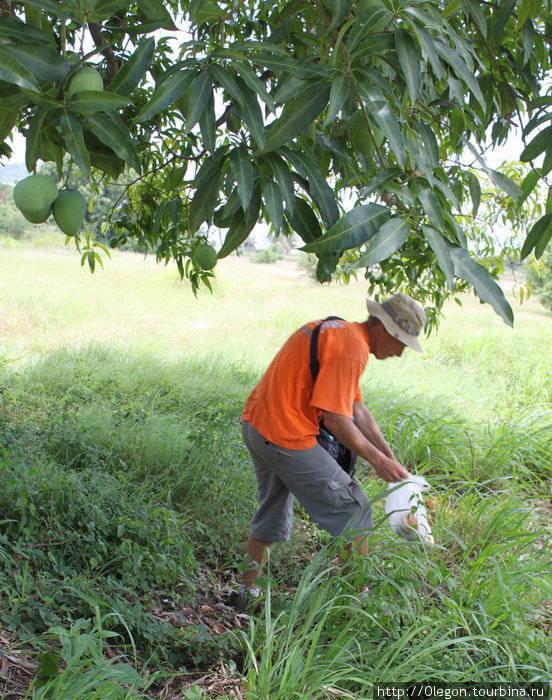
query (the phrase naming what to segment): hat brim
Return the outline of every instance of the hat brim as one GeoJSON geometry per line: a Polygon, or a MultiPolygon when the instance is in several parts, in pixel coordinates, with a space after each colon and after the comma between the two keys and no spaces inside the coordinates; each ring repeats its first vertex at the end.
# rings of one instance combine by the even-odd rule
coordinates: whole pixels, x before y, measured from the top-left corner
{"type": "Polygon", "coordinates": [[[409,334],[398,325],[385,310],[380,303],[367,299],[366,304],[369,314],[378,318],[383,324],[386,330],[394,337],[404,344],[416,351],[422,353],[424,352],[416,336],[409,334]]]}

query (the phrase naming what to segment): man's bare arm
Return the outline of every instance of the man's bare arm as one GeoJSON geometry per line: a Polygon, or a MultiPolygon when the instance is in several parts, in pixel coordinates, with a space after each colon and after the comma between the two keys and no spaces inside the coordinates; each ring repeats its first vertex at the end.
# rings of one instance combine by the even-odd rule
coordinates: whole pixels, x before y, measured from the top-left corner
{"type": "Polygon", "coordinates": [[[379,427],[371,413],[363,402],[356,402],[353,407],[354,419],[355,424],[366,438],[378,449],[390,458],[396,460],[396,458],[391,448],[385,439],[379,427]]]}
{"type": "MultiPolygon", "coordinates": [[[[324,416],[324,424],[340,441],[359,456],[369,462],[381,478],[388,482],[396,482],[409,477],[409,472],[397,461],[378,428],[374,434],[379,443],[380,448],[367,438],[351,418],[336,413],[326,412],[324,416]],[[385,445],[391,454],[385,454],[385,445]],[[378,433],[383,443],[378,438],[378,433]]],[[[367,427],[362,423],[364,428],[367,427]]]]}

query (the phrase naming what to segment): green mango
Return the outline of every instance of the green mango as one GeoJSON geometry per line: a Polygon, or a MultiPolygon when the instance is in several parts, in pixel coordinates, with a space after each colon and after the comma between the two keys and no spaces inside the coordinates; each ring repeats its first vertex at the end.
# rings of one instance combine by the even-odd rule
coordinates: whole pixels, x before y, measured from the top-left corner
{"type": "Polygon", "coordinates": [[[218,260],[217,252],[210,244],[202,244],[197,247],[192,256],[193,261],[203,270],[210,270],[214,268],[218,260]]]}
{"type": "Polygon", "coordinates": [[[79,92],[86,91],[104,91],[103,79],[100,73],[95,69],[89,66],[85,66],[80,68],[70,77],[66,92],[67,97],[70,97],[79,92]]]}
{"type": "Polygon", "coordinates": [[[49,177],[35,174],[23,179],[14,186],[13,197],[16,206],[21,212],[26,219],[32,223],[42,223],[47,219],[51,211],[52,204],[58,195],[58,190],[54,181],[49,177]]]}
{"type": "Polygon", "coordinates": [[[52,212],[56,223],[63,233],[69,236],[76,236],[83,223],[86,211],[86,201],[82,194],[76,190],[63,190],[59,194],[52,207],[52,212]]]}
{"type": "Polygon", "coordinates": [[[376,149],[376,144],[378,148],[382,145],[384,137],[381,131],[374,124],[370,124],[374,139],[367,125],[364,114],[361,110],[357,110],[350,118],[348,126],[349,136],[354,147],[360,151],[364,155],[373,155],[376,149]]]}

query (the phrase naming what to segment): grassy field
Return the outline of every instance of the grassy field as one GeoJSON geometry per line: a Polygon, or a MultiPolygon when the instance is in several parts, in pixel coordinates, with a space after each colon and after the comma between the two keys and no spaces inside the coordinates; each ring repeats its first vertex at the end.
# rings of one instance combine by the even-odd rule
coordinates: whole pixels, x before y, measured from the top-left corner
{"type": "Polygon", "coordinates": [[[342,573],[331,564],[338,548],[299,511],[291,544],[275,548],[267,581],[265,609],[248,624],[217,604],[238,573],[245,534],[256,504],[253,474],[239,435],[239,417],[243,401],[277,348],[304,320],[334,314],[356,321],[365,318],[365,284],[317,286],[290,261],[268,266],[233,257],[220,263],[212,296],[207,290],[196,299],[173,267],[158,266],[151,258],[116,252],[94,276],[80,266],[77,255],[65,249],[2,249],[0,255],[0,650],[0,697],[73,698],[198,697],[296,698],[371,697],[373,681],[551,681],[550,636],[552,597],[551,517],[552,451],[552,316],[533,299],[515,307],[515,329],[507,328],[490,309],[469,296],[448,306],[439,331],[424,341],[425,354],[405,353],[403,358],[370,363],[363,378],[364,397],[402,460],[430,479],[436,549],[426,552],[393,536],[383,516],[382,486],[365,464],[358,475],[372,499],[378,523],[369,557],[342,573]],[[360,608],[351,595],[360,581],[369,581],[373,594],[360,608]]]}

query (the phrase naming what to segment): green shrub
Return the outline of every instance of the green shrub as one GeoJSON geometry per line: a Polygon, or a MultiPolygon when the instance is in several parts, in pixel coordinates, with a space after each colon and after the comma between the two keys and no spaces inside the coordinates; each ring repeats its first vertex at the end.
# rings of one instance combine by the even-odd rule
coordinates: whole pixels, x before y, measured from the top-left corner
{"type": "Polygon", "coordinates": [[[258,263],[264,263],[271,264],[275,263],[284,258],[284,253],[282,247],[279,243],[272,243],[269,247],[262,250],[255,254],[254,261],[258,263]]]}

